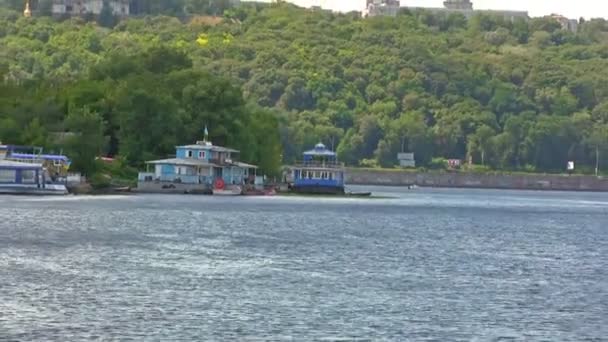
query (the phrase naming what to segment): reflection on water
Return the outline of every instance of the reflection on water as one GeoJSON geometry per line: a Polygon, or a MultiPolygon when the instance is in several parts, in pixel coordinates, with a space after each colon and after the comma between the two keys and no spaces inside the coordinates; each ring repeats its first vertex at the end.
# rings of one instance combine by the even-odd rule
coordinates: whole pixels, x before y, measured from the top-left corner
{"type": "Polygon", "coordinates": [[[54,198],[0,197],[0,340],[125,340],[333,340],[338,339],[474,341],[505,340],[572,341],[603,340],[608,334],[608,195],[580,193],[374,188],[376,194],[392,198],[368,199],[274,197],[258,198],[222,198],[187,196],[115,196],[54,198]]]}

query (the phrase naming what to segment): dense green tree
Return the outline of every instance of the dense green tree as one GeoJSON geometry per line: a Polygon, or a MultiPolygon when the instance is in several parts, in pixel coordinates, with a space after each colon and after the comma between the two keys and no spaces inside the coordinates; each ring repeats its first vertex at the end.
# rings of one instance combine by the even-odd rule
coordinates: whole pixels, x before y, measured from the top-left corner
{"type": "Polygon", "coordinates": [[[158,156],[167,156],[172,153],[177,142],[176,133],[178,122],[174,114],[177,110],[177,105],[173,99],[161,93],[152,86],[155,82],[151,76],[142,76],[128,80],[118,91],[117,104],[120,129],[118,133],[120,144],[120,154],[136,164],[141,165],[142,161],[153,159],[158,156]],[[135,85],[140,88],[132,90],[135,85]],[[145,88],[141,86],[148,84],[145,88]]]}
{"type": "Polygon", "coordinates": [[[483,126],[478,127],[475,133],[468,136],[468,156],[475,162],[480,162],[481,165],[486,165],[486,159],[489,154],[492,150],[492,145],[491,147],[492,139],[496,133],[492,128],[486,125],[481,125],[483,126]],[[479,159],[476,160],[477,155],[479,159]]]}
{"type": "Polygon", "coordinates": [[[113,28],[116,24],[116,18],[113,13],[113,11],[108,0],[104,0],[102,8],[98,18],[98,22],[100,26],[108,28],[113,28]]]}
{"type": "Polygon", "coordinates": [[[102,117],[98,114],[91,111],[87,106],[79,109],[73,109],[66,118],[65,126],[71,134],[65,143],[66,151],[70,156],[72,160],[74,169],[82,172],[87,175],[93,175],[97,169],[96,166],[96,157],[103,155],[106,142],[104,135],[104,123],[102,117]]]}
{"type": "Polygon", "coordinates": [[[482,13],[468,19],[458,14],[445,15],[406,9],[396,17],[362,18],[355,15],[303,10],[287,3],[242,5],[234,8],[224,0],[133,0],[130,9],[141,16],[101,25],[81,17],[60,21],[38,15],[27,19],[21,16],[23,2],[0,1],[0,137],[3,141],[54,146],[57,134],[67,130],[67,115],[87,109],[101,117],[107,144],[105,152],[138,166],[146,159],[164,157],[173,152],[173,145],[199,140],[206,124],[214,142],[242,149],[244,160],[259,164],[269,173],[281,162],[291,163],[320,140],[337,151],[341,159],[350,165],[395,166],[398,151],[415,152],[418,165],[429,166],[433,158],[468,158],[494,168],[514,170],[563,171],[566,161],[574,159],[582,171],[595,169],[597,147],[606,139],[603,130],[594,129],[608,123],[608,23],[604,20],[583,21],[577,34],[565,31],[551,18],[512,21],[482,13]],[[264,141],[253,132],[264,132],[264,141]]]}
{"type": "Polygon", "coordinates": [[[586,139],[585,143],[587,144],[595,158],[595,172],[599,173],[605,165],[608,165],[608,124],[601,124],[594,127],[586,139]]]}

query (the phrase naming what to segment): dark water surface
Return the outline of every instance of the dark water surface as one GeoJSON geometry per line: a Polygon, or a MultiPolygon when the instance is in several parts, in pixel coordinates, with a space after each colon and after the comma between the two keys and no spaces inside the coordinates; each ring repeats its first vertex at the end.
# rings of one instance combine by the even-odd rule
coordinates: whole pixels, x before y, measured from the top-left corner
{"type": "Polygon", "coordinates": [[[375,191],[392,192],[398,199],[233,198],[178,196],[88,197],[52,198],[0,197],[0,340],[30,341],[119,340],[183,341],[314,340],[357,339],[403,341],[608,341],[608,194],[450,190],[400,190],[384,188],[375,191]]]}

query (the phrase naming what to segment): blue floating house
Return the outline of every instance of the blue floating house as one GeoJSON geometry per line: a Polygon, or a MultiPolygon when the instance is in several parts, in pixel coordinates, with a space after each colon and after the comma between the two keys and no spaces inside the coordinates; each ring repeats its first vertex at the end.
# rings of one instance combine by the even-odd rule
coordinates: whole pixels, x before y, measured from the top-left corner
{"type": "Polygon", "coordinates": [[[294,192],[302,193],[321,194],[344,194],[345,190],[345,174],[344,165],[338,161],[336,153],[326,148],[324,144],[318,143],[313,150],[304,152],[302,162],[292,167],[292,175],[293,183],[291,187],[294,192]]]}
{"type": "Polygon", "coordinates": [[[203,140],[191,145],[177,146],[175,158],[147,161],[149,172],[140,173],[138,179],[138,190],[145,192],[163,192],[167,191],[184,192],[204,191],[214,189],[220,190],[259,184],[262,180],[256,174],[258,166],[237,161],[238,150],[214,145],[210,141],[203,140]]]}
{"type": "Polygon", "coordinates": [[[71,165],[71,161],[67,156],[58,154],[43,154],[43,150],[41,147],[29,146],[5,145],[0,145],[0,159],[8,160],[25,163],[36,164],[41,164],[42,166],[50,176],[50,180],[57,183],[65,183],[67,180],[68,172],[71,165]]]}
{"type": "Polygon", "coordinates": [[[0,159],[0,194],[24,194],[47,195],[65,195],[69,192],[64,184],[55,184],[50,182],[48,172],[42,164],[17,162],[12,160],[0,159]]]}
{"type": "Polygon", "coordinates": [[[61,155],[48,155],[42,154],[42,148],[37,147],[6,145],[0,144],[0,193],[7,194],[30,194],[53,195],[64,195],[68,193],[66,184],[67,182],[67,170],[70,164],[70,160],[66,157],[61,155]]]}

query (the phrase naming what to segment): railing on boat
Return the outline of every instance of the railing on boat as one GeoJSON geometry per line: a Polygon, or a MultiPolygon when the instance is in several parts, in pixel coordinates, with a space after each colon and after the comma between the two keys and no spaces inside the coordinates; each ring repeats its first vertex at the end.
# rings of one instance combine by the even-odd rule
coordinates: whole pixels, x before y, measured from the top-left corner
{"type": "Polygon", "coordinates": [[[325,162],[314,161],[310,161],[308,162],[302,162],[296,163],[295,162],[294,167],[303,168],[329,168],[333,169],[338,168],[344,168],[344,163],[338,162],[325,161],[325,162]]]}
{"type": "Polygon", "coordinates": [[[138,182],[163,183],[173,183],[196,184],[212,184],[214,179],[215,178],[207,176],[189,175],[170,175],[164,174],[159,177],[152,173],[146,173],[142,172],[138,174],[138,182]]]}
{"type": "Polygon", "coordinates": [[[41,157],[35,158],[17,158],[9,156],[7,156],[2,159],[4,160],[18,162],[22,163],[35,164],[43,164],[45,160],[41,157]]]}

